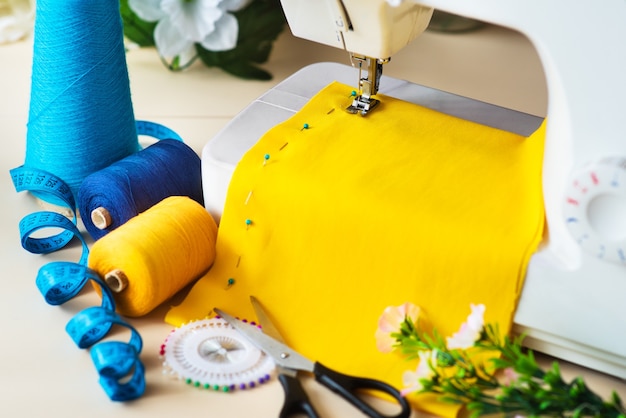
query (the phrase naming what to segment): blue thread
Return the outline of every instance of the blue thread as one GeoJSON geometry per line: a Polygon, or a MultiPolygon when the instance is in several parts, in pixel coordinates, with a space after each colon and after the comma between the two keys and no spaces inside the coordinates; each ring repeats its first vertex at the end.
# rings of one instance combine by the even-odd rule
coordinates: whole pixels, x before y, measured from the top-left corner
{"type": "Polygon", "coordinates": [[[168,196],[187,196],[203,205],[203,199],[201,179],[201,161],[197,154],[187,145],[179,141],[166,139],[158,142],[105,168],[86,177],[79,190],[78,207],[86,229],[94,239],[98,239],[140,213],[150,208],[168,196]],[[100,229],[94,225],[90,215],[95,208],[105,208],[110,215],[111,223],[106,228],[100,229]]]}
{"type": "MultiPolygon", "coordinates": [[[[111,400],[124,401],[138,398],[145,392],[145,369],[139,357],[143,342],[136,330],[115,313],[115,304],[111,293],[98,274],[85,266],[89,250],[86,242],[76,225],[76,207],[74,199],[82,182],[86,177],[139,150],[138,134],[182,140],[174,131],[156,124],[134,120],[124,48],[118,0],[102,0],[95,2],[80,0],[37,0],[30,104],[25,165],[10,171],[17,191],[29,191],[44,200],[67,207],[72,211],[72,220],[51,212],[40,212],[29,215],[20,222],[22,246],[30,252],[46,254],[60,249],[76,237],[82,242],[83,250],[79,263],[63,262],[48,263],[41,268],[36,279],[37,286],[48,304],[59,305],[75,297],[89,281],[97,282],[101,290],[102,306],[84,309],[70,321],[66,329],[78,346],[84,348],[91,347],[90,354],[100,377],[100,383],[111,400]],[[106,336],[113,325],[128,327],[132,333],[129,342],[99,341],[106,336]],[[33,232],[52,227],[63,231],[46,238],[32,237],[33,232]]],[[[171,161],[164,161],[162,167],[168,167],[171,161]]],[[[189,174],[187,165],[182,171],[189,174]]]]}
{"type": "MultiPolygon", "coordinates": [[[[138,150],[139,146],[131,100],[118,0],[85,1],[81,0],[38,0],[36,6],[36,16],[30,103],[25,166],[44,170],[53,173],[68,184],[75,196],[84,177],[138,150]]],[[[56,204],[60,203],[48,195],[35,193],[42,199],[56,204]]]]}

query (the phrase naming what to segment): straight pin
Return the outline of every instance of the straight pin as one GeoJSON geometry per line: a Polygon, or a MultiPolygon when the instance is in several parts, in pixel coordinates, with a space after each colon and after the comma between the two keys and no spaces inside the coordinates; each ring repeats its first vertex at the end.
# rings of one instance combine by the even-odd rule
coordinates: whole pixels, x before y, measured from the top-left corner
{"type": "Polygon", "coordinates": [[[287,142],[279,148],[279,151],[283,150],[288,144],[288,142],[287,142]]]}
{"type": "Polygon", "coordinates": [[[236,268],[238,268],[240,264],[241,258],[241,256],[239,256],[236,264],[236,268]]]}
{"type": "Polygon", "coordinates": [[[327,113],[328,114],[330,114],[335,111],[335,108],[331,108],[327,113]]]}
{"type": "Polygon", "coordinates": [[[253,192],[254,191],[250,190],[245,200],[244,205],[247,205],[248,204],[253,192]]]}

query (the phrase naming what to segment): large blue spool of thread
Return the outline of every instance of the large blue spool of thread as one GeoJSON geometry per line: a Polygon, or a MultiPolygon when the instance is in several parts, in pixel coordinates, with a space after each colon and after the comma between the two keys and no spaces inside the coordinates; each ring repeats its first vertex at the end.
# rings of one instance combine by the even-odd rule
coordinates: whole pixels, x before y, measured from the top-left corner
{"type": "MultiPolygon", "coordinates": [[[[31,93],[26,149],[25,166],[50,172],[67,183],[75,196],[85,177],[139,150],[135,120],[130,95],[130,89],[125,54],[119,0],[37,0],[36,6],[31,93]]],[[[63,204],[41,194],[40,198],[54,204],[63,204]]]]}
{"type": "Polygon", "coordinates": [[[85,228],[93,238],[97,240],[169,196],[188,196],[203,206],[203,198],[201,168],[201,161],[195,151],[181,141],[166,139],[160,141],[105,168],[86,177],[79,190],[77,206],[81,214],[85,228]]]}

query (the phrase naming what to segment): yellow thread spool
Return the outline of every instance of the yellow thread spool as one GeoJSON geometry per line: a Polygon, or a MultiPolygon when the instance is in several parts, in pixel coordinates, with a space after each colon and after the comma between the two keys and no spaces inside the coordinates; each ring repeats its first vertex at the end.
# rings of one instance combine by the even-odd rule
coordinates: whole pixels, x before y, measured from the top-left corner
{"type": "Polygon", "coordinates": [[[165,199],[146,211],[131,219],[121,226],[95,242],[90,253],[88,265],[102,276],[112,289],[118,312],[123,315],[134,317],[147,314],[209,269],[215,258],[215,247],[217,235],[217,226],[213,218],[202,205],[187,197],[174,196],[165,199]]]}

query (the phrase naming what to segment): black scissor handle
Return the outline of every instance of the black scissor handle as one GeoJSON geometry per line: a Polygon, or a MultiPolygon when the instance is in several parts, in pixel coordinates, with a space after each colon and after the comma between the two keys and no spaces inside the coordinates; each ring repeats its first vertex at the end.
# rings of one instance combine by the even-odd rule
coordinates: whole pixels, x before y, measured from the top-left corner
{"type": "Polygon", "coordinates": [[[284,418],[300,413],[304,413],[310,418],[319,418],[319,416],[312,405],[297,376],[293,376],[285,374],[279,374],[278,378],[282,385],[284,390],[285,399],[279,417],[284,418]]]}
{"type": "Polygon", "coordinates": [[[337,372],[328,368],[320,363],[316,362],[313,370],[316,380],[342,397],[368,416],[374,418],[407,418],[411,415],[411,410],[408,402],[396,388],[384,382],[374,379],[351,376],[337,372]],[[356,392],[367,389],[387,394],[396,400],[402,410],[396,415],[392,416],[384,415],[378,411],[359,397],[356,392]]]}

